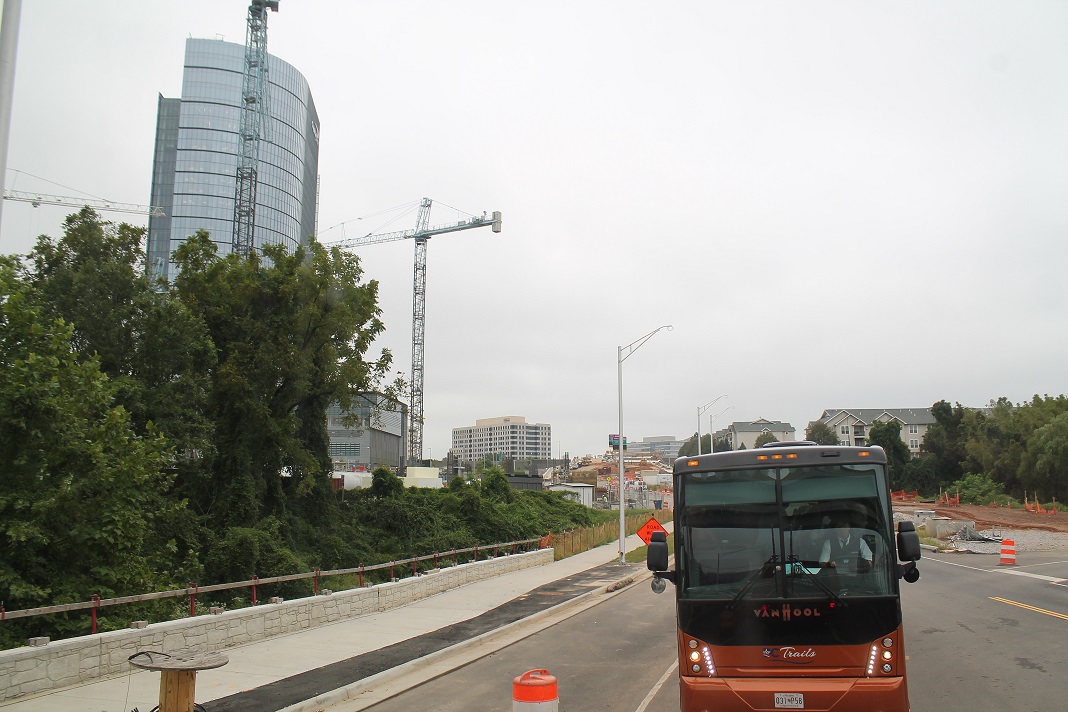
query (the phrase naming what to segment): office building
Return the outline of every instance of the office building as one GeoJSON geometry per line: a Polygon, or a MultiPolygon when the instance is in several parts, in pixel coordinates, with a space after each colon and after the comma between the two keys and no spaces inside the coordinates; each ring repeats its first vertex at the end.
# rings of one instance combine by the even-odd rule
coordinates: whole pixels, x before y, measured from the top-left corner
{"type": "Polygon", "coordinates": [[[527,423],[524,417],[510,416],[477,420],[473,427],[453,428],[450,456],[460,462],[476,461],[488,457],[501,461],[509,459],[516,460],[551,460],[551,425],[527,423]]]}
{"type": "MultiPolygon", "coordinates": [[[[150,217],[147,253],[148,270],[169,280],[175,277],[169,255],[200,228],[208,231],[221,257],[230,253],[233,240],[236,176],[241,149],[240,136],[245,45],[205,39],[188,39],[186,45],[181,99],[159,97],[150,204],[164,208],[165,217],[150,217]]],[[[267,116],[260,139],[255,204],[253,247],[280,243],[292,251],[316,232],[319,121],[307,81],[294,67],[268,54],[267,116]]]]}
{"type": "Polygon", "coordinates": [[[327,426],[329,441],[329,454],[335,472],[350,472],[369,473],[379,466],[384,466],[395,472],[404,464],[408,422],[408,409],[406,405],[378,393],[364,393],[349,411],[343,411],[337,404],[327,408],[327,426]]]}

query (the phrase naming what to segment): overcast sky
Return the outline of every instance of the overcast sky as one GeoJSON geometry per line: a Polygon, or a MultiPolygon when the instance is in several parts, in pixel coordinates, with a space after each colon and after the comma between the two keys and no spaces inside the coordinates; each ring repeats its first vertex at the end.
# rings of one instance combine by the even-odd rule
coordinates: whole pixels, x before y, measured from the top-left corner
{"type": "MultiPolygon", "coordinates": [[[[389,226],[372,214],[425,197],[470,213],[503,211],[503,233],[480,229],[434,237],[428,248],[424,455],[445,456],[453,428],[508,414],[552,425],[553,455],[601,452],[618,428],[617,349],[669,323],[622,364],[627,439],[693,435],[699,406],[726,394],[704,417],[732,405],[714,424],[761,418],[790,422],[799,434],[826,409],[927,407],[941,399],[978,407],[1001,395],[1016,401],[1068,392],[1068,2],[752,2],[593,0],[541,1],[284,0],[268,22],[268,49],[307,77],[321,120],[320,239],[414,228],[414,212],[389,226]]],[[[158,93],[179,98],[186,37],[244,42],[247,1],[23,0],[6,188],[148,203],[158,93]]],[[[393,349],[397,370],[410,373],[413,243],[402,241],[362,249],[367,277],[380,280],[387,333],[379,345],[393,349]]],[[[57,234],[67,209],[5,201],[0,253],[26,253],[39,233],[57,234]]],[[[458,213],[441,207],[430,223],[453,221],[458,213]]],[[[108,218],[146,224],[142,217],[111,214],[108,218]]]]}

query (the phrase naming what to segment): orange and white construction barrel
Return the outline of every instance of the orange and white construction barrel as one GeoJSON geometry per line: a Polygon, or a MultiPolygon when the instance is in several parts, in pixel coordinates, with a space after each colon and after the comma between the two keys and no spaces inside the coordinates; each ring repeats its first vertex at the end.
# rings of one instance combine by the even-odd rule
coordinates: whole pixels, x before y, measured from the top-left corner
{"type": "Polygon", "coordinates": [[[557,679],[546,670],[537,669],[528,671],[513,679],[513,712],[558,712],[559,706],[557,679]]]}
{"type": "Polygon", "coordinates": [[[1002,541],[999,565],[1016,565],[1016,550],[1014,540],[1010,539],[1003,539],[1002,541]]]}

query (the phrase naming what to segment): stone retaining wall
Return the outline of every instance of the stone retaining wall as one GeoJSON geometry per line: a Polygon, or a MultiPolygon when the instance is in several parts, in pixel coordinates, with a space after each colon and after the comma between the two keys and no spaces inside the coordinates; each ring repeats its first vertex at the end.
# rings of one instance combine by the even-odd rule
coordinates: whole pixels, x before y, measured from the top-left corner
{"type": "Polygon", "coordinates": [[[528,553],[503,556],[441,569],[428,574],[364,588],[236,610],[152,624],[144,628],[123,630],[53,642],[41,647],[24,647],[0,652],[0,701],[104,678],[127,674],[133,669],[127,659],[135,653],[148,650],[163,651],[191,648],[204,652],[213,652],[399,607],[466,584],[523,569],[553,562],[553,550],[549,548],[528,553]]]}

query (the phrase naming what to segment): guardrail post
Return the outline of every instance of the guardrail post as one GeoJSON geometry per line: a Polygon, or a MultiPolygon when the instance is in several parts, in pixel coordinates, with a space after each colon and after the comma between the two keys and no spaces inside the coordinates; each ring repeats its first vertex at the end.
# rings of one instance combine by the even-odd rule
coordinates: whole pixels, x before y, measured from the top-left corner
{"type": "Polygon", "coordinates": [[[473,557],[473,561],[477,562],[478,560],[478,547],[477,544],[474,548],[473,557]]]}
{"type": "Polygon", "coordinates": [[[190,591],[189,602],[189,617],[195,617],[195,607],[196,603],[195,599],[198,589],[196,582],[189,582],[190,591]]]}
{"type": "Polygon", "coordinates": [[[395,561],[391,560],[390,565],[390,581],[392,582],[396,580],[394,572],[394,569],[395,561]]]}
{"type": "Polygon", "coordinates": [[[252,606],[256,606],[258,602],[257,601],[257,588],[258,576],[252,575],[251,579],[252,583],[251,585],[252,599],[252,606]]]}
{"type": "Polygon", "coordinates": [[[313,585],[313,595],[318,595],[319,591],[320,570],[317,566],[314,570],[313,585]]]}
{"type": "Polygon", "coordinates": [[[412,573],[413,577],[417,577],[418,575],[417,563],[417,559],[413,559],[412,564],[412,573]]]}
{"type": "Polygon", "coordinates": [[[452,566],[456,566],[456,551],[454,547],[451,552],[452,562],[452,566]]]}
{"type": "Polygon", "coordinates": [[[91,599],[94,605],[91,611],[91,632],[94,636],[97,632],[97,611],[100,606],[100,596],[96,594],[92,594],[91,599]]]}
{"type": "Polygon", "coordinates": [[[434,564],[433,568],[437,569],[438,567],[439,569],[438,562],[438,553],[439,552],[435,551],[433,557],[434,555],[434,564]]]}

